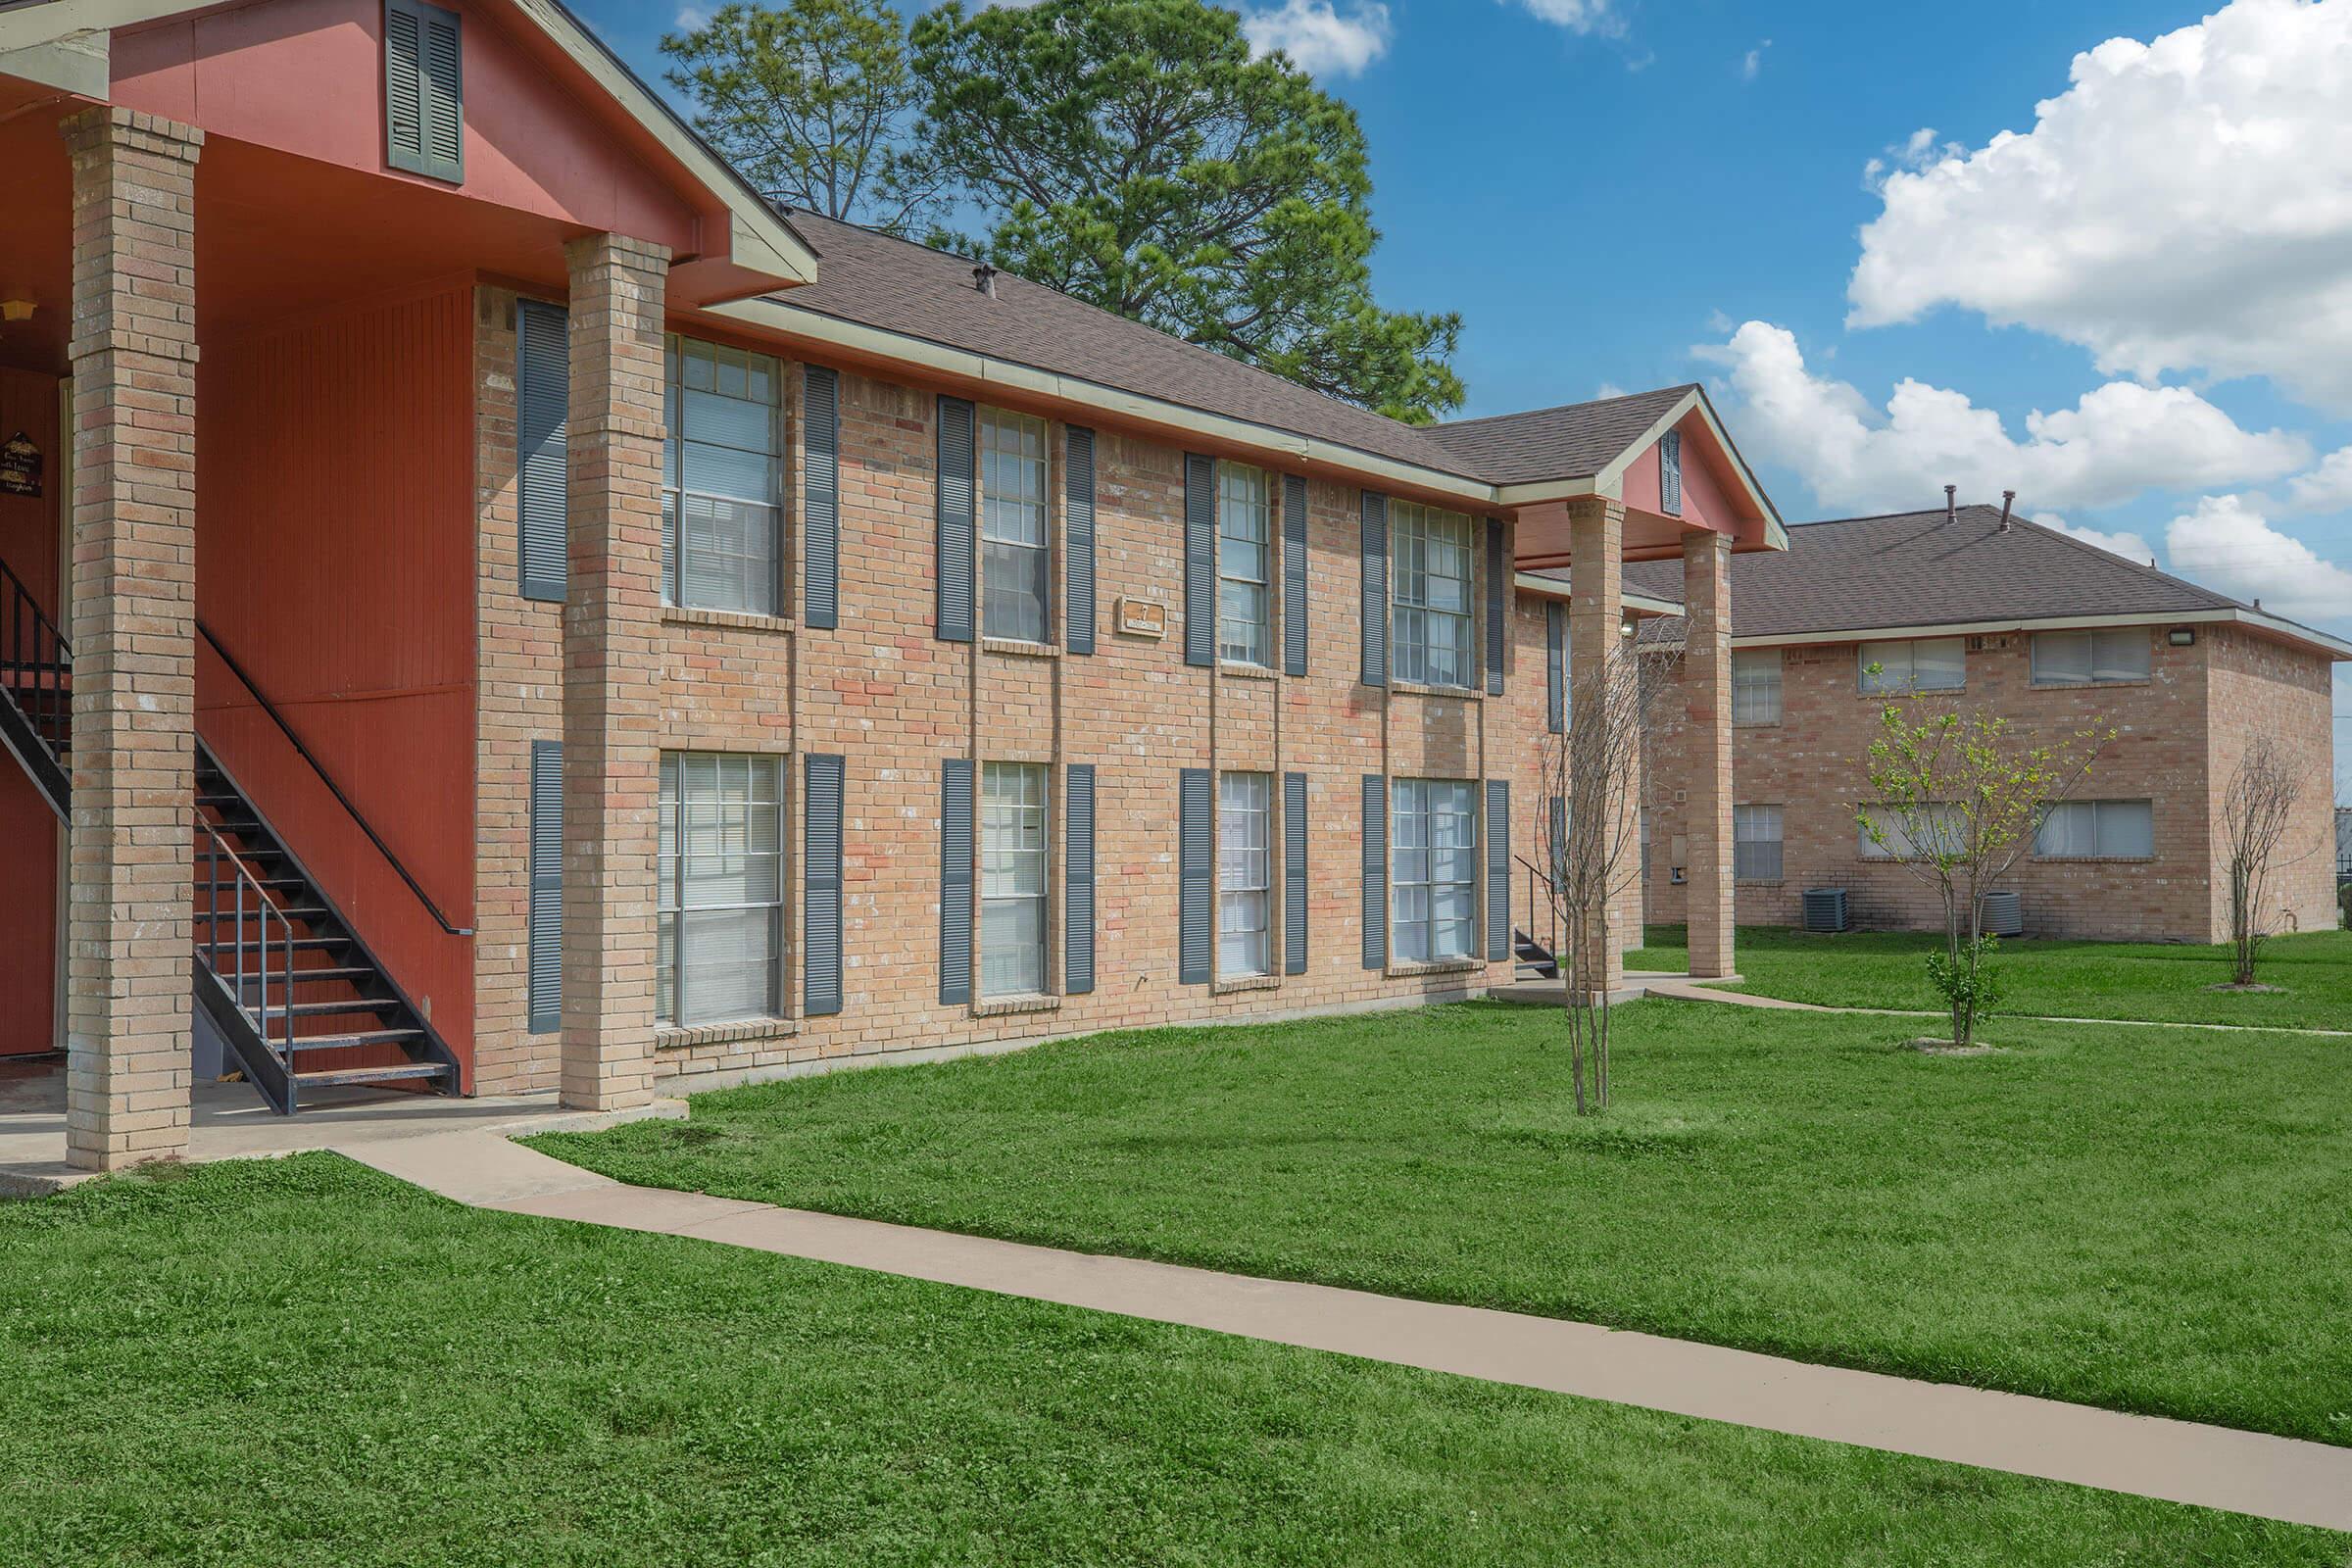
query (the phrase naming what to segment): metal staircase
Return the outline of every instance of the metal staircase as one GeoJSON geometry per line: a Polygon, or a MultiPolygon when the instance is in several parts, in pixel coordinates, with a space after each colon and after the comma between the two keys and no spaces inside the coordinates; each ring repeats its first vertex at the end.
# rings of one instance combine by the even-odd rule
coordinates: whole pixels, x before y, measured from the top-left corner
{"type": "Polygon", "coordinates": [[[1512,939],[1515,961],[1515,979],[1558,979],[1561,972],[1557,957],[1559,945],[1558,912],[1549,895],[1548,874],[1523,857],[1514,855],[1513,858],[1526,874],[1526,926],[1513,925],[1512,939]],[[1533,934],[1540,925],[1546,926],[1550,935],[1549,945],[1533,934]]]}
{"type": "MultiPolygon", "coordinates": [[[[211,750],[196,743],[193,913],[194,955],[193,997],[269,1105],[283,1114],[298,1110],[304,1091],[337,1086],[416,1084],[452,1095],[462,1087],[457,1056],[211,750]]],[[[62,820],[71,822],[72,660],[68,643],[13,570],[0,562],[0,739],[62,820]]],[[[199,631],[441,927],[455,936],[471,932],[452,924],[217,639],[200,625],[199,631]]]]}

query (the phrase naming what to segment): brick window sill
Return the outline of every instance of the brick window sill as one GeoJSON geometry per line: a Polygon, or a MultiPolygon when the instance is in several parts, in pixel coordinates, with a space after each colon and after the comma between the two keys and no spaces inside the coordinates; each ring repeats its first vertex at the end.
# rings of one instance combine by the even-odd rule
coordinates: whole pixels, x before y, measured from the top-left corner
{"type": "Polygon", "coordinates": [[[1063,657],[1063,650],[1057,645],[1016,639],[984,637],[981,642],[982,652],[1014,657],[1054,660],[1063,657]]]}
{"type": "Polygon", "coordinates": [[[1486,695],[1483,687],[1467,687],[1431,684],[1394,679],[1389,682],[1389,690],[1393,693],[1413,696],[1451,699],[1470,702],[1483,701],[1486,695]]]}
{"type": "Polygon", "coordinates": [[[1060,1010],[1063,999],[1057,996],[1038,995],[994,997],[973,1004],[973,1015],[977,1017],[989,1017],[1032,1013],[1045,1013],[1060,1010]]]}
{"type": "Polygon", "coordinates": [[[1965,696],[1968,689],[1964,686],[1948,688],[1930,688],[1915,690],[1895,690],[1881,692],[1860,691],[1855,694],[1858,701],[1881,703],[1890,700],[1902,700],[1914,698],[1955,698],[1965,696]]]}
{"type": "Polygon", "coordinates": [[[2151,677],[2121,680],[2075,682],[2057,682],[2031,681],[2029,689],[2037,692],[2093,692],[2118,689],[2144,688],[2153,686],[2156,681],[2151,677]]]}
{"type": "Polygon", "coordinates": [[[1734,886],[1740,888],[1778,889],[1786,885],[1786,878],[1761,879],[1736,878],[1734,886]]]}
{"type": "Polygon", "coordinates": [[[657,1027],[655,1046],[659,1051],[677,1051],[715,1045],[725,1045],[792,1038],[801,1031],[798,1020],[777,1018],[756,1018],[717,1024],[682,1028],[665,1025],[657,1027]]]}
{"type": "Polygon", "coordinates": [[[1468,958],[1420,963],[1392,963],[1385,969],[1385,977],[1395,979],[1470,973],[1482,971],[1488,966],[1485,961],[1473,958],[1468,958]]]}
{"type": "Polygon", "coordinates": [[[1256,680],[1277,681],[1281,678],[1279,671],[1269,666],[1232,661],[1221,661],[1218,665],[1219,673],[1229,677],[1256,680]]]}
{"type": "Polygon", "coordinates": [[[2157,863],[2159,858],[2154,856],[2138,857],[2104,856],[2033,856],[2029,858],[2030,863],[2040,865],[2111,865],[2143,866],[2157,863]]]}
{"type": "Polygon", "coordinates": [[[1211,987],[1211,995],[1216,996],[1278,990],[1281,986],[1281,977],[1274,975],[1247,975],[1216,980],[1211,987]]]}
{"type": "Polygon", "coordinates": [[[662,621],[668,625],[695,626],[740,630],[788,635],[796,629],[794,621],[789,617],[744,612],[717,611],[675,606],[664,606],[662,612],[662,621]]]}
{"type": "Polygon", "coordinates": [[[1731,726],[1734,730],[1777,729],[1785,726],[1785,720],[1781,719],[1771,720],[1734,720],[1731,726]]]}

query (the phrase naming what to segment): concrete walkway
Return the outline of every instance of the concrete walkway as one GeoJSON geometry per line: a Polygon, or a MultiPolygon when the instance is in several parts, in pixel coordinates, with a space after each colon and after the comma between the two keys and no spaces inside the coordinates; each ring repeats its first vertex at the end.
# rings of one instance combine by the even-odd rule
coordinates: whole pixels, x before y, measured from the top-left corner
{"type": "MultiPolygon", "coordinates": [[[[1629,983],[1639,985],[1643,995],[1760,1008],[1852,1015],[1939,1019],[1948,1015],[1931,1009],[1895,1009],[1836,1006],[1810,1004],[1717,988],[1738,982],[1736,977],[1718,980],[1694,981],[1686,976],[1628,974],[1629,983]]],[[[2274,1034],[2352,1039],[2352,1031],[2294,1026],[2188,1022],[1998,1013],[1988,1021],[2072,1024],[2274,1034]]]]}
{"type": "Polygon", "coordinates": [[[2352,1448],[1848,1370],[1586,1324],[997,1241],[700,1195],[626,1186],[479,1131],[367,1143],[350,1156],[465,1203],[506,1211],[684,1237],[1736,1424],[2352,1532],[2352,1448]]]}

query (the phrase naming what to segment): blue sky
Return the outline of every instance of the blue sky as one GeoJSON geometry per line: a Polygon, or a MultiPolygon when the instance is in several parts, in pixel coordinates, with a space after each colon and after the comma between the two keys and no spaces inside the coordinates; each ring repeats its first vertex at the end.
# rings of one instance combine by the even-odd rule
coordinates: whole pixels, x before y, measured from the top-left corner
{"type": "MultiPolygon", "coordinates": [[[[1359,111],[1371,146],[1379,294],[1391,307],[1461,311],[1470,416],[1702,378],[1790,520],[1936,505],[1947,478],[1979,501],[2017,487],[2020,508],[2343,636],[2352,636],[2352,122],[2336,102],[2352,72],[2352,0],[2232,0],[2232,4],[1757,5],[1696,0],[1242,0],[1253,36],[1289,51],[1359,111]]],[[[580,9],[651,79],[676,4],[587,0],[580,9]]],[[[2335,728],[2342,789],[2352,790],[2352,671],[2338,668],[2335,728]]]]}

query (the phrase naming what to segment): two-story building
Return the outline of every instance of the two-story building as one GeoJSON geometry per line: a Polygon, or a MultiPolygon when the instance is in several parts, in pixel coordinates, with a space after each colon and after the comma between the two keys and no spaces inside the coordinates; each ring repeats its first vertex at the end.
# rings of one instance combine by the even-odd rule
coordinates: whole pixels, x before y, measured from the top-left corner
{"type": "MultiPolygon", "coordinates": [[[[1799,925],[1805,888],[1844,889],[1853,922],[1869,927],[1941,927],[1935,897],[1861,827],[1871,803],[1865,764],[1886,696],[1913,692],[2011,718],[2023,734],[2055,740],[2089,727],[2116,731],[2070,801],[2053,808],[2003,886],[2020,895],[2025,931],[2036,935],[2206,943],[2227,940],[2230,916],[2221,803],[2249,740],[2267,734],[2284,746],[2303,782],[2295,824],[2279,854],[2263,918],[2272,930],[2332,929],[2336,916],[2329,869],[2331,672],[2352,645],[1987,506],[1974,506],[1798,525],[1788,551],[1735,564],[1731,733],[1734,750],[1737,906],[1743,924],[1799,925]]],[[[1649,833],[1648,918],[1675,922],[1686,906],[1690,835],[1679,769],[1711,743],[1672,701],[1663,705],[1644,802],[1649,833]]],[[[1661,599],[1680,591],[1673,576],[1637,564],[1627,581],[1661,599]]],[[[1672,649],[1682,624],[1669,616],[1644,623],[1644,647],[1672,649]]]]}
{"type": "MultiPolygon", "coordinates": [[[[64,1053],[71,1159],[103,1168],[182,1149],[194,1072],[242,1071],[276,1108],[365,1089],[547,1091],[594,1108],[852,1055],[967,1050],[1117,1026],[1407,1005],[1509,980],[1513,867],[1541,858],[1537,760],[1555,669],[1624,644],[1627,564],[1666,563],[1697,619],[1688,722],[1728,723],[1730,560],[1786,545],[1776,514],[1696,387],[1429,430],[1386,419],[957,258],[766,206],[550,0],[59,0],[0,11],[0,1052],[64,1053]],[[1573,589],[1517,574],[1575,561],[1573,589]]],[[[1729,744],[1689,779],[1695,968],[1731,967],[1729,744]]]]}

